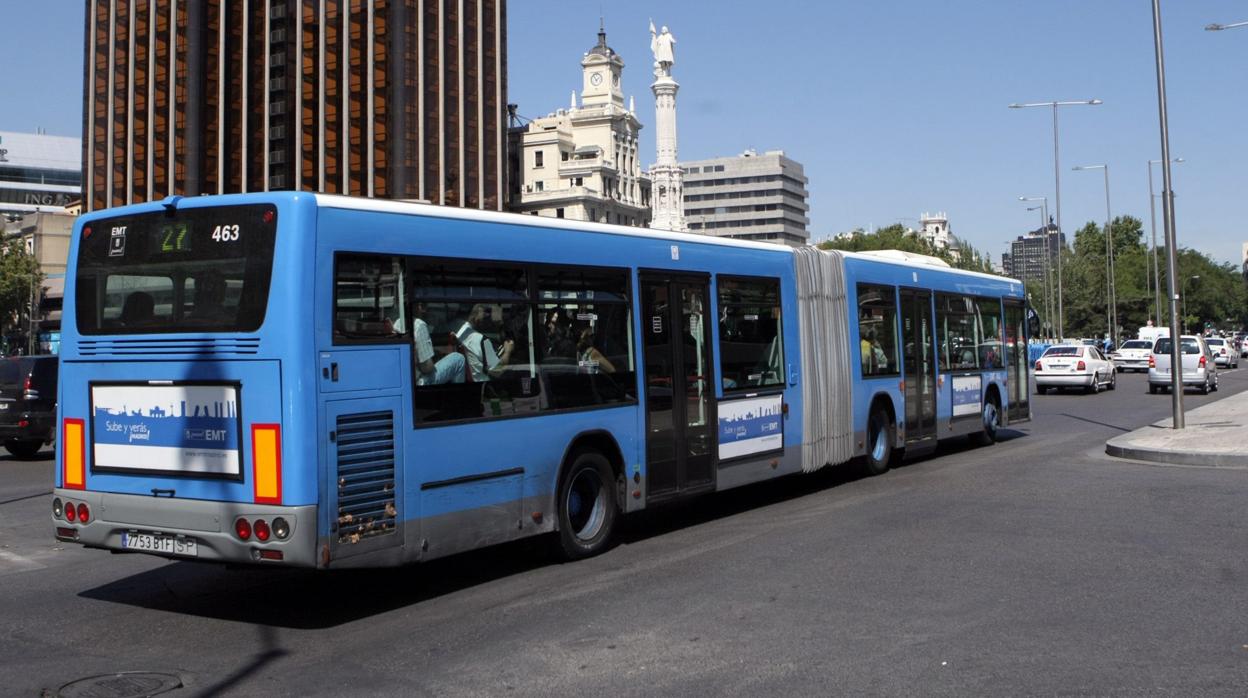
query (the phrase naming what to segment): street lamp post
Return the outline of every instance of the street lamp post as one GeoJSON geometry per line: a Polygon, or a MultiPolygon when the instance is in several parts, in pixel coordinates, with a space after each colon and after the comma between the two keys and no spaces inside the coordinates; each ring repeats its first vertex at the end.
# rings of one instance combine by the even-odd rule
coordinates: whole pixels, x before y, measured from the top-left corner
{"type": "Polygon", "coordinates": [[[1106,222],[1105,226],[1106,242],[1107,294],[1107,311],[1108,339],[1115,347],[1118,345],[1117,332],[1116,293],[1116,278],[1112,234],[1112,219],[1110,205],[1109,171],[1108,164],[1073,167],[1074,171],[1099,169],[1104,171],[1104,181],[1106,208],[1106,222]]]}
{"type": "MultiPolygon", "coordinates": [[[[1162,310],[1157,240],[1155,220],[1155,199],[1159,196],[1154,193],[1152,170],[1153,164],[1160,164],[1162,160],[1148,160],[1148,171],[1150,198],[1150,222],[1152,241],[1153,281],[1155,294],[1154,317],[1155,326],[1161,327],[1160,321],[1162,310]]],[[[1186,161],[1182,158],[1176,158],[1170,161],[1177,164],[1186,161]]]]}
{"type": "Polygon", "coordinates": [[[1176,287],[1178,270],[1177,249],[1177,236],[1174,216],[1165,78],[1164,55],[1160,9],[1160,0],[1152,0],[1153,36],[1154,40],[1163,182],[1163,221],[1167,251],[1167,261],[1171,346],[1171,368],[1172,424],[1173,429],[1182,429],[1186,426],[1183,409],[1182,357],[1178,331],[1178,297],[1176,287]]]}
{"type": "Polygon", "coordinates": [[[1064,247],[1061,243],[1062,224],[1061,211],[1060,178],[1060,167],[1058,125],[1058,106],[1088,105],[1101,105],[1103,100],[1097,99],[1089,100],[1061,101],[1055,101],[1031,103],[1016,103],[1008,105],[1010,109],[1017,109],[1033,107],[1051,107],[1052,111],[1054,142],[1055,204],[1056,212],[1056,220],[1059,237],[1059,251],[1057,263],[1057,306],[1058,334],[1060,338],[1064,333],[1064,315],[1061,253],[1064,247]]]}
{"type": "Polygon", "coordinates": [[[1186,334],[1190,332],[1187,321],[1186,304],[1186,290],[1188,281],[1198,281],[1201,277],[1198,275],[1194,275],[1184,280],[1182,290],[1182,303],[1183,325],[1184,333],[1186,334]]]}
{"type": "MultiPolygon", "coordinates": [[[[1043,257],[1045,301],[1046,307],[1046,321],[1049,325],[1050,330],[1054,329],[1053,316],[1054,302],[1052,296],[1051,259],[1051,251],[1049,231],[1049,222],[1047,204],[1047,197],[1039,196],[1028,197],[1020,195],[1019,200],[1024,202],[1037,201],[1041,202],[1040,208],[1042,212],[1042,224],[1040,230],[1044,247],[1043,257]]],[[[1059,262],[1060,260],[1060,236],[1059,238],[1059,262]]],[[[1027,210],[1035,210],[1036,207],[1031,207],[1027,210]]]]}

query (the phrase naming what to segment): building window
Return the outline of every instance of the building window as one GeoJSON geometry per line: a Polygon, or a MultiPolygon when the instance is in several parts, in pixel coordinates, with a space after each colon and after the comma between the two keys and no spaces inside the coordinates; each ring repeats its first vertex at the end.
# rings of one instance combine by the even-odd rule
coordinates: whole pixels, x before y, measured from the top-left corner
{"type": "Polygon", "coordinates": [[[561,219],[565,217],[565,209],[561,207],[556,209],[556,218],[561,219]]]}
{"type": "Polygon", "coordinates": [[[565,162],[569,160],[569,153],[566,151],[561,151],[561,161],[565,162]]]}
{"type": "Polygon", "coordinates": [[[540,168],[544,166],[544,152],[540,150],[535,151],[535,157],[534,168],[540,168]]]}
{"type": "Polygon", "coordinates": [[[544,182],[540,180],[535,183],[535,185],[536,191],[540,192],[544,190],[544,182]]]}

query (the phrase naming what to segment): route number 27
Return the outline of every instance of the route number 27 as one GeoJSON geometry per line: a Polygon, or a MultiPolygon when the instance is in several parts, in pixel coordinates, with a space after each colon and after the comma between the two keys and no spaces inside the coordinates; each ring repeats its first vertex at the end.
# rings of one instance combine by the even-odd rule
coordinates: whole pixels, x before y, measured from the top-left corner
{"type": "Polygon", "coordinates": [[[211,237],[214,241],[221,242],[229,242],[238,240],[240,234],[239,229],[239,225],[218,225],[215,227],[211,237]]]}

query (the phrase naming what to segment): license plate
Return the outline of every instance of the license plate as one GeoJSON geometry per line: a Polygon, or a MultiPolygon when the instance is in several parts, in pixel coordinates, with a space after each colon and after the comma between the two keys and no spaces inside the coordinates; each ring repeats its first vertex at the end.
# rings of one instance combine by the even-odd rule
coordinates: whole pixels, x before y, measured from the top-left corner
{"type": "Polygon", "coordinates": [[[1062,369],[1067,368],[1070,364],[1060,363],[1054,363],[1049,365],[1053,369],[1062,369]]]}
{"type": "Polygon", "coordinates": [[[131,550],[195,557],[198,553],[196,540],[190,538],[180,537],[170,534],[162,534],[135,532],[123,533],[122,543],[124,548],[131,550]]]}

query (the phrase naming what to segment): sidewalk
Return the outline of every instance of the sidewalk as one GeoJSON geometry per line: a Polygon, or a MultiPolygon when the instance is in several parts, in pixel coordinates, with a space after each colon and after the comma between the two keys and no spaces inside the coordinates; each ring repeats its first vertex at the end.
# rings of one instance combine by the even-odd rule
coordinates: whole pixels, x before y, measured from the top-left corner
{"type": "Polygon", "coordinates": [[[1112,456],[1170,464],[1248,469],[1248,392],[1242,392],[1185,412],[1185,430],[1170,429],[1173,420],[1169,418],[1111,439],[1106,444],[1106,453],[1112,456]]]}

